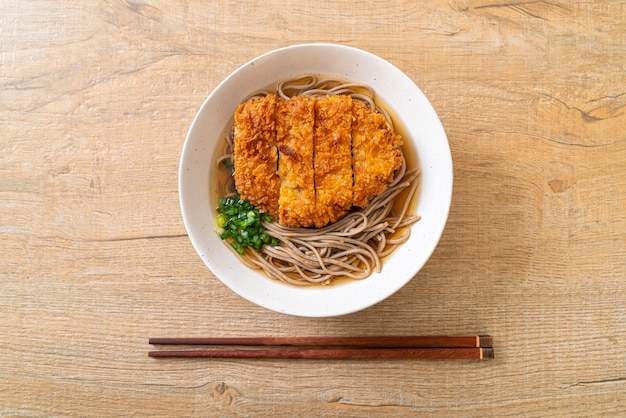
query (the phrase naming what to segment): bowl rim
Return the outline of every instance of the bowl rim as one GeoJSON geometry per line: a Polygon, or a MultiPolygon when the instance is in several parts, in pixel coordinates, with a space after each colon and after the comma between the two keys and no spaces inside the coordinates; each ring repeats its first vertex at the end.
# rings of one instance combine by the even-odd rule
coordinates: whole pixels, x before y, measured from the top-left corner
{"type": "MultiPolygon", "coordinates": [[[[396,292],[414,278],[428,260],[437,246],[446,225],[452,198],[453,167],[448,139],[440,120],[430,102],[412,79],[394,65],[373,53],[347,45],[326,43],[302,43],[283,47],[266,52],[241,65],[220,82],[206,98],[193,119],[183,144],[178,175],[179,202],[185,228],[195,250],[217,279],[241,297],[257,305],[276,312],[303,317],[334,317],[360,311],[381,302],[396,292]],[[242,101],[245,96],[230,98],[226,91],[234,86],[240,90],[250,89],[249,93],[264,86],[255,83],[254,74],[264,70],[272,72],[273,60],[298,57],[314,66],[319,64],[311,59],[321,56],[328,59],[343,58],[355,60],[339,74],[335,71],[325,73],[354,80],[353,74],[359,74],[356,81],[373,76],[374,90],[392,110],[394,115],[401,120],[409,133],[422,170],[421,187],[417,210],[423,219],[413,226],[411,239],[386,259],[381,273],[375,273],[366,279],[328,286],[300,287],[286,284],[270,279],[242,264],[223,242],[218,242],[225,251],[216,246],[216,236],[210,214],[205,220],[207,205],[212,213],[209,190],[209,166],[203,167],[197,153],[204,151],[210,164],[215,146],[207,150],[207,138],[199,130],[206,129],[206,116],[222,122],[233,116],[233,103],[242,101]],[[412,130],[414,121],[406,123],[407,117],[419,109],[424,133],[429,133],[427,141],[412,130]],[[429,214],[433,217],[425,220],[421,209],[426,184],[428,193],[438,197],[429,214]],[[418,252],[403,250],[408,244],[418,242],[425,244],[418,252]],[[436,165],[431,161],[424,165],[425,149],[437,161],[436,165]],[[381,277],[389,273],[401,276],[391,278],[385,283],[381,283],[381,277]],[[230,106],[216,106],[216,100],[224,102],[230,101],[230,106]],[[408,265],[390,267],[392,259],[396,264],[412,262],[408,265]],[[205,193],[207,202],[202,202],[203,197],[191,196],[205,193]],[[396,95],[391,101],[383,91],[396,95]],[[427,222],[432,222],[426,229],[420,226],[427,222]],[[197,178],[206,171],[206,179],[197,178]],[[395,92],[396,86],[404,90],[395,92]],[[199,206],[205,210],[198,214],[199,206]]],[[[223,129],[216,129],[211,137],[221,138],[223,129]]],[[[292,65],[295,71],[306,64],[292,65]]],[[[264,72],[259,78],[272,78],[264,72]]],[[[323,63],[316,68],[325,67],[323,63]]]]}

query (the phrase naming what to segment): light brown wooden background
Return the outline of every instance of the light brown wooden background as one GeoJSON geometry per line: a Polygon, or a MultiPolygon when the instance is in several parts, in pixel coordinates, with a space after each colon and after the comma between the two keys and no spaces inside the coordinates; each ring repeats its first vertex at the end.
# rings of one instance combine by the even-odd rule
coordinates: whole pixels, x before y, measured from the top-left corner
{"type": "Polygon", "coordinates": [[[85,1],[1,1],[0,15],[0,416],[323,416],[327,417],[452,416],[625,416],[626,407],[626,4],[622,1],[335,1],[85,1]],[[455,187],[449,222],[434,256],[412,282],[391,298],[365,311],[338,318],[310,319],[285,316],[259,308],[236,296],[208,272],[192,248],[181,220],[177,192],[177,169],[184,136],[198,108],[214,87],[236,67],[262,53],[291,43],[337,42],[368,50],[394,63],[414,80],[432,102],[448,134],[455,166],[455,187]],[[439,335],[487,333],[495,338],[495,361],[261,361],[155,360],[147,357],[150,336],[439,335]]]}

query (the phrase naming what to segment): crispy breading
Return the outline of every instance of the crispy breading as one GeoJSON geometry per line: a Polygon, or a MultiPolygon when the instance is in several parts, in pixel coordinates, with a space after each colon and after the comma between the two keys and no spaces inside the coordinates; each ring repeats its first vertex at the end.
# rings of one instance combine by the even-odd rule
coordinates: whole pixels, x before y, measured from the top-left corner
{"type": "Polygon", "coordinates": [[[322,227],[343,217],[352,208],[352,156],[351,135],[353,114],[352,113],[352,97],[345,95],[336,95],[317,99],[315,107],[314,156],[316,207],[314,222],[316,227],[322,227]]]}
{"type": "Polygon", "coordinates": [[[385,116],[348,96],[342,95],[319,98],[301,96],[288,99],[276,99],[275,95],[256,98],[240,105],[234,115],[234,145],[235,185],[239,194],[262,211],[269,214],[284,227],[321,227],[338,220],[355,207],[365,207],[373,197],[383,192],[393,180],[395,172],[402,164],[401,137],[395,134],[385,116]]]}
{"type": "Polygon", "coordinates": [[[279,200],[279,224],[289,227],[306,227],[314,225],[315,201],[314,172],[313,161],[313,131],[315,115],[315,98],[302,96],[278,101],[276,108],[276,138],[279,154],[278,175],[281,180],[279,200]]]}
{"type": "Polygon", "coordinates": [[[275,95],[268,95],[261,98],[254,98],[238,106],[234,116],[234,176],[236,189],[242,198],[251,202],[261,211],[277,219],[278,211],[278,199],[280,188],[280,180],[277,173],[278,154],[276,145],[275,114],[276,99],[275,95]]]}
{"type": "Polygon", "coordinates": [[[368,109],[363,103],[354,101],[353,106],[354,119],[352,129],[353,205],[361,207],[366,206],[369,200],[383,192],[394,177],[394,173],[402,164],[401,137],[395,134],[385,116],[377,111],[368,109]]]}

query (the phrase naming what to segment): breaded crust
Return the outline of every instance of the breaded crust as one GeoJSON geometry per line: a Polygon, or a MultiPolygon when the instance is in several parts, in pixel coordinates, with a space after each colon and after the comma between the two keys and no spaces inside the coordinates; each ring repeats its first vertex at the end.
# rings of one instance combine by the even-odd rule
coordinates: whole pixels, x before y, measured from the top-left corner
{"type": "Polygon", "coordinates": [[[240,105],[234,115],[234,177],[236,189],[242,198],[251,202],[261,211],[277,219],[278,211],[278,199],[280,188],[280,180],[277,174],[277,166],[278,156],[276,144],[275,117],[276,98],[273,94],[264,97],[252,99],[240,105]]]}
{"type": "Polygon", "coordinates": [[[315,99],[303,96],[278,101],[276,108],[276,138],[279,154],[278,175],[281,179],[279,201],[279,224],[289,227],[306,227],[314,225],[315,201],[314,170],[313,163],[313,131],[315,116],[315,99]]]}
{"type": "Polygon", "coordinates": [[[384,115],[345,95],[316,98],[303,96],[277,100],[275,94],[253,99],[240,105],[234,115],[234,148],[235,186],[240,195],[283,225],[289,227],[321,227],[338,220],[355,207],[365,207],[371,199],[384,191],[393,180],[395,172],[402,164],[401,137],[395,134],[384,115]]]}
{"type": "Polygon", "coordinates": [[[353,205],[364,208],[372,197],[376,196],[383,192],[394,177],[394,172],[402,165],[401,136],[395,135],[385,116],[374,110],[370,110],[362,102],[353,101],[353,108],[354,119],[352,129],[353,205]]]}
{"type": "Polygon", "coordinates": [[[336,95],[323,98],[318,98],[315,104],[314,161],[316,201],[316,208],[314,221],[315,227],[322,227],[343,217],[352,208],[352,154],[351,135],[353,114],[352,113],[352,97],[344,95],[336,95]]]}

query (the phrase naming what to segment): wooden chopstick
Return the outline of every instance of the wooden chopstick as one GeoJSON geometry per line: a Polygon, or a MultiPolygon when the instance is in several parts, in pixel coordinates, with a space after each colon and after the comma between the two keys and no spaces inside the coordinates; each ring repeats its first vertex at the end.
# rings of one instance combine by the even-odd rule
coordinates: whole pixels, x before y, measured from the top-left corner
{"type": "Polygon", "coordinates": [[[148,356],[159,358],[170,358],[174,357],[185,358],[217,358],[240,359],[248,358],[267,359],[350,359],[354,360],[369,359],[488,359],[494,358],[493,348],[481,348],[477,347],[467,348],[355,348],[341,347],[339,348],[289,348],[267,349],[236,349],[202,350],[156,351],[150,351],[148,356]]]}
{"type": "Polygon", "coordinates": [[[196,358],[254,358],[277,359],[490,359],[494,358],[491,336],[387,336],[385,337],[269,337],[183,338],[150,338],[149,343],[155,345],[201,345],[214,346],[213,348],[200,350],[161,350],[149,351],[149,356],[159,358],[169,357],[196,358]]]}
{"type": "Polygon", "coordinates": [[[493,341],[491,336],[484,336],[472,335],[470,336],[387,336],[365,337],[229,337],[207,338],[149,338],[149,344],[156,345],[213,345],[270,346],[321,347],[365,347],[396,348],[400,347],[427,348],[491,348],[493,341]]]}

